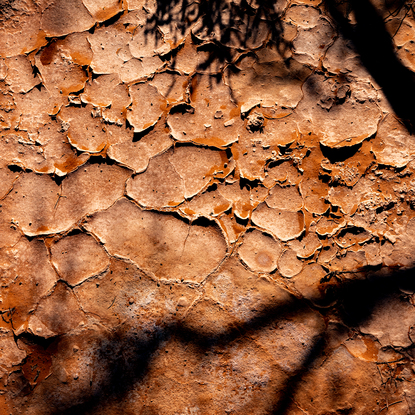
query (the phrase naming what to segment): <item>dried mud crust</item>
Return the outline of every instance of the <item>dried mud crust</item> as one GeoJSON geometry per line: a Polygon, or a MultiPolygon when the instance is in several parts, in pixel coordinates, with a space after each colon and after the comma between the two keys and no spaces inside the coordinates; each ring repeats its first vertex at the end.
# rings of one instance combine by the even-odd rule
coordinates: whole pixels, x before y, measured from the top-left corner
{"type": "MultiPolygon", "coordinates": [[[[0,414],[295,414],[410,414],[415,412],[415,322],[413,269],[415,261],[415,146],[407,126],[394,112],[386,96],[323,2],[316,0],[264,2],[200,2],[136,0],[6,1],[0,2],[0,414]]],[[[378,3],[399,60],[412,71],[415,23],[407,8],[387,11],[378,3]]],[[[357,24],[351,10],[347,22],[357,24]]]]}

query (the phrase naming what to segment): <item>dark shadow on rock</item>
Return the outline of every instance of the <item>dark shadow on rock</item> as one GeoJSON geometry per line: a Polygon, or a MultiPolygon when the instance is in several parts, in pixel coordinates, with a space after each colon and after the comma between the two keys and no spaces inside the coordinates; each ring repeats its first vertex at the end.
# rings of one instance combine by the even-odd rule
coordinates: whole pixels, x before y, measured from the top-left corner
{"type": "Polygon", "coordinates": [[[410,132],[414,132],[415,124],[415,74],[401,63],[396,54],[390,34],[386,30],[385,23],[375,7],[369,0],[350,0],[343,2],[336,0],[324,0],[331,16],[338,25],[339,30],[345,38],[351,40],[363,64],[382,89],[387,99],[398,117],[403,121],[410,132]],[[341,9],[345,4],[352,10],[357,24],[352,25],[341,9]]]}
{"type": "MultiPolygon", "coordinates": [[[[75,414],[94,413],[103,409],[108,404],[122,401],[125,396],[141,382],[143,382],[151,367],[153,359],[167,341],[173,337],[184,344],[192,344],[192,350],[202,355],[211,350],[220,350],[227,345],[262,330],[288,316],[297,315],[319,311],[324,315],[334,311],[340,318],[346,327],[356,328],[370,318],[375,307],[386,299],[399,295],[406,296],[403,292],[415,292],[414,270],[398,271],[390,270],[389,274],[380,276],[378,271],[359,270],[358,279],[353,279],[354,273],[348,273],[348,278],[341,277],[341,273],[331,278],[337,278],[336,293],[337,304],[329,308],[318,309],[306,301],[293,297],[286,303],[266,306],[250,319],[241,324],[230,326],[216,333],[207,334],[178,322],[162,326],[152,333],[143,334],[132,329],[126,330],[121,327],[115,330],[111,336],[100,340],[99,358],[98,363],[105,374],[105,380],[95,387],[94,392],[86,391],[79,397],[84,403],[74,406],[69,402],[61,402],[55,406],[51,403],[56,409],[51,411],[51,414],[75,414]],[[363,271],[368,277],[361,279],[363,271]]],[[[277,415],[288,415],[293,396],[304,378],[315,363],[325,352],[327,330],[312,338],[312,343],[298,370],[291,375],[281,389],[275,392],[275,396],[283,396],[275,400],[271,413],[277,415]]]]}
{"type": "MultiPolygon", "coordinates": [[[[268,34],[265,39],[274,43],[282,53],[290,44],[283,37],[283,25],[281,19],[281,11],[274,0],[265,0],[254,2],[243,0],[236,2],[225,2],[221,0],[204,0],[197,2],[186,0],[158,0],[155,11],[148,18],[145,31],[147,36],[155,36],[159,31],[159,27],[168,27],[171,33],[175,33],[172,40],[173,44],[179,44],[179,37],[186,35],[192,36],[194,44],[206,52],[207,57],[198,64],[197,71],[210,72],[210,66],[216,62],[232,62],[235,57],[236,48],[242,50],[249,50],[251,45],[264,35],[265,30],[268,34]]],[[[175,60],[175,52],[171,52],[173,56],[173,69],[175,60]]]]}

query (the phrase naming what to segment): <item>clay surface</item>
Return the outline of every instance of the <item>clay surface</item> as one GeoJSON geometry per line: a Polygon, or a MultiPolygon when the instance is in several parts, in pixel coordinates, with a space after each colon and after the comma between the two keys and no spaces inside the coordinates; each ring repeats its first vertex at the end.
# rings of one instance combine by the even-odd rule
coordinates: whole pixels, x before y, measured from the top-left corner
{"type": "Polygon", "coordinates": [[[199,1],[115,0],[1,0],[0,11],[0,415],[111,414],[204,415],[224,414],[283,415],[370,414],[409,415],[415,413],[415,154],[413,100],[415,96],[415,15],[412,1],[358,0],[199,1]]]}

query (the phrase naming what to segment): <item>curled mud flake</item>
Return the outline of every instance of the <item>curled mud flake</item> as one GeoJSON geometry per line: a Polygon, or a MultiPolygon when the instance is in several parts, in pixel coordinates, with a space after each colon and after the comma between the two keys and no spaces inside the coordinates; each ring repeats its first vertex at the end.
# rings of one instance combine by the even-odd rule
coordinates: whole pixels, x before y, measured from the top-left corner
{"type": "Polygon", "coordinates": [[[266,204],[270,207],[294,212],[298,211],[302,208],[303,204],[303,200],[296,186],[289,186],[283,187],[278,184],[276,184],[270,191],[269,195],[266,200],[266,204]]]}
{"type": "Polygon", "coordinates": [[[350,153],[349,155],[344,149],[336,150],[327,148],[322,145],[323,153],[327,155],[329,159],[325,158],[321,160],[321,165],[320,176],[326,180],[330,177],[329,184],[340,184],[348,186],[349,188],[353,187],[366,172],[371,165],[374,164],[375,158],[372,151],[373,144],[365,140],[362,144],[355,147],[349,147],[350,153]],[[330,162],[329,158],[333,158],[332,162],[330,162]]]}
{"type": "Polygon", "coordinates": [[[346,222],[345,219],[330,219],[326,217],[322,217],[317,224],[316,229],[316,233],[321,236],[333,236],[337,231],[346,226],[346,222]]]}
{"type": "Polygon", "coordinates": [[[129,83],[137,81],[151,77],[157,70],[163,66],[163,61],[157,56],[152,57],[146,57],[141,59],[137,59],[133,58],[125,62],[120,68],[119,73],[121,80],[125,83],[129,83]]]}
{"type": "Polygon", "coordinates": [[[221,232],[216,225],[190,225],[172,215],[140,210],[134,203],[122,199],[105,212],[94,214],[85,227],[97,236],[105,245],[110,254],[130,259],[142,269],[160,279],[179,280],[201,282],[211,272],[215,269],[226,255],[227,247],[221,232]],[[209,255],[204,254],[209,251],[209,255]]]}
{"type": "Polygon", "coordinates": [[[118,51],[123,48],[124,48],[131,38],[131,34],[125,30],[123,26],[117,25],[112,25],[108,27],[105,26],[96,30],[93,34],[88,34],[88,39],[93,53],[93,57],[91,63],[91,67],[94,73],[99,74],[104,74],[119,73],[121,67],[124,63],[124,60],[118,55],[118,51]]]}
{"type": "Polygon", "coordinates": [[[234,182],[236,183],[228,184],[228,183],[219,185],[218,188],[219,193],[232,204],[233,213],[239,218],[243,220],[249,218],[253,210],[262,200],[255,203],[251,200],[251,190],[247,187],[241,187],[239,182],[234,182]]]}
{"type": "Polygon", "coordinates": [[[16,114],[20,117],[17,128],[22,131],[26,131],[29,133],[37,133],[38,129],[50,122],[50,115],[56,115],[63,103],[63,96],[54,96],[46,89],[42,87],[40,90],[36,88],[33,89],[26,94],[15,94],[14,98],[16,105],[16,114]]]}
{"type": "Polygon", "coordinates": [[[299,260],[295,251],[290,249],[283,252],[278,261],[278,270],[284,277],[291,278],[301,272],[303,268],[303,261],[299,260]]]}
{"type": "MultiPolygon", "coordinates": [[[[12,171],[10,169],[6,159],[6,162],[0,163],[0,198],[1,200],[8,194],[12,187],[14,182],[18,177],[20,172],[12,171]]],[[[4,149],[3,148],[1,140],[0,141],[0,151],[4,149]]]]}
{"type": "Polygon", "coordinates": [[[195,219],[200,216],[207,217],[216,217],[220,215],[231,208],[231,203],[227,200],[220,194],[218,190],[214,190],[210,191],[209,190],[204,193],[198,195],[191,200],[185,203],[180,206],[180,211],[187,216],[195,219]]]}
{"type": "Polygon", "coordinates": [[[15,366],[19,365],[27,355],[26,352],[18,347],[14,339],[13,333],[12,331],[0,330],[0,353],[2,357],[2,368],[6,367],[7,369],[11,369],[15,366]]]}
{"type": "MultiPolygon", "coordinates": [[[[122,84],[115,86],[112,95],[112,102],[110,107],[102,108],[102,117],[104,121],[110,124],[114,124],[118,126],[123,127],[125,123],[127,111],[127,107],[132,103],[131,98],[129,97],[127,88],[122,84]]],[[[113,142],[121,142],[115,136],[115,140],[110,140],[113,142]]],[[[111,129],[110,125],[107,129],[111,129]]]]}
{"type": "Polygon", "coordinates": [[[293,42],[294,59],[303,64],[317,67],[324,56],[327,49],[331,44],[336,36],[332,26],[329,21],[322,17],[320,17],[314,27],[308,28],[299,27],[295,38],[293,42]]]}
{"type": "Polygon", "coordinates": [[[102,0],[98,1],[92,0],[81,0],[86,7],[94,19],[100,22],[107,20],[114,16],[118,13],[123,10],[122,5],[122,1],[118,0],[102,0]]]}
{"type": "Polygon", "coordinates": [[[264,181],[264,185],[269,188],[273,187],[276,182],[293,185],[298,185],[302,178],[300,172],[294,167],[292,163],[285,161],[283,162],[270,163],[266,171],[266,178],[264,181]]]}
{"type": "MultiPolygon", "coordinates": [[[[40,128],[35,142],[24,139],[23,135],[17,136],[6,136],[8,142],[5,149],[11,149],[14,143],[15,154],[10,154],[9,165],[19,165],[38,173],[49,174],[53,173],[62,176],[76,169],[87,161],[89,157],[88,153],[78,156],[57,124],[58,123],[52,123],[40,128]],[[38,147],[39,143],[42,147],[38,147]]],[[[3,153],[6,155],[7,151],[3,153]]]]}
{"type": "Polygon", "coordinates": [[[192,42],[190,36],[188,36],[185,41],[184,45],[180,48],[174,56],[172,64],[172,69],[174,69],[184,73],[185,74],[189,74],[193,73],[196,69],[197,65],[198,53],[196,47],[192,42]]]}
{"type": "MultiPolygon", "coordinates": [[[[354,214],[365,195],[365,190],[363,190],[359,182],[353,190],[347,187],[341,187],[339,186],[330,188],[328,199],[333,206],[338,206],[343,214],[354,214]]],[[[370,188],[366,190],[370,193],[370,188]]],[[[365,186],[369,183],[364,183],[365,186]]]]}
{"type": "Polygon", "coordinates": [[[156,30],[154,31],[146,31],[146,27],[139,27],[135,32],[132,38],[129,42],[129,49],[133,57],[139,59],[152,57],[157,55],[166,53],[170,50],[169,46],[166,44],[160,32],[156,30]]]}
{"type": "Polygon", "coordinates": [[[384,299],[380,299],[368,319],[360,324],[360,330],[364,333],[372,335],[379,339],[382,346],[404,347],[408,347],[412,344],[408,335],[410,328],[414,325],[415,317],[415,308],[405,299],[395,295],[384,299]]]}
{"type": "Polygon", "coordinates": [[[2,5],[0,17],[0,55],[3,57],[10,57],[22,54],[26,54],[46,44],[45,34],[40,27],[41,12],[35,1],[30,1],[8,3],[2,5]]]}
{"type": "Polygon", "coordinates": [[[43,242],[39,240],[34,240],[30,242],[24,238],[12,247],[3,249],[2,256],[0,264],[2,272],[1,280],[2,292],[1,310],[13,309],[12,320],[12,325],[14,330],[17,335],[26,330],[30,312],[34,310],[39,300],[51,290],[56,282],[57,277],[49,261],[48,253],[43,242]]]}
{"type": "Polygon", "coordinates": [[[245,225],[239,223],[234,215],[230,215],[224,214],[217,220],[228,242],[228,244],[232,244],[236,242],[246,229],[245,225]]]}
{"type": "Polygon", "coordinates": [[[398,121],[392,114],[388,114],[381,122],[375,139],[372,145],[372,150],[376,157],[377,162],[382,164],[400,168],[406,166],[409,162],[415,158],[415,145],[413,141],[413,136],[408,131],[403,124],[398,121]]]}
{"type": "Polygon", "coordinates": [[[33,314],[29,317],[27,325],[25,332],[26,331],[38,337],[48,338],[56,336],[56,333],[49,329],[36,315],[33,314]]]}
{"type": "Polygon", "coordinates": [[[187,84],[188,77],[175,73],[165,72],[157,73],[154,77],[149,83],[151,85],[156,87],[159,92],[167,101],[170,105],[177,103],[184,100],[185,91],[187,84]]]}
{"type": "Polygon", "coordinates": [[[126,326],[133,325],[135,330],[151,335],[155,334],[159,330],[180,319],[199,294],[198,290],[193,289],[181,284],[158,284],[140,271],[137,267],[126,261],[112,259],[110,267],[105,274],[96,279],[85,282],[74,290],[85,312],[98,316],[103,323],[113,328],[122,322],[126,326]]]}
{"type": "Polygon", "coordinates": [[[305,29],[309,29],[314,27],[319,24],[319,19],[320,15],[319,10],[313,7],[304,6],[300,5],[293,5],[286,11],[285,18],[289,20],[294,24],[305,29]]]}
{"type": "Polygon", "coordinates": [[[100,118],[94,117],[93,108],[90,104],[85,107],[72,107],[72,106],[63,108],[59,114],[59,118],[62,122],[67,123],[69,127],[66,133],[72,145],[79,151],[100,152],[109,143],[109,138],[104,124],[100,118]]]}
{"type": "Polygon", "coordinates": [[[331,239],[327,240],[329,241],[325,241],[325,244],[321,250],[318,257],[318,263],[323,265],[327,265],[328,264],[336,257],[338,250],[338,248],[336,244],[331,241],[331,239]]]}
{"type": "Polygon", "coordinates": [[[89,154],[83,153],[78,156],[76,152],[69,143],[65,135],[62,131],[62,127],[54,123],[52,123],[40,128],[36,143],[42,144],[42,153],[41,153],[43,160],[32,164],[28,162],[26,167],[31,169],[38,173],[49,174],[55,174],[59,176],[63,176],[75,170],[89,159],[89,154]]]}
{"type": "Polygon", "coordinates": [[[325,213],[328,209],[329,205],[326,200],[328,196],[329,187],[326,183],[322,182],[316,178],[309,178],[302,181],[299,186],[304,202],[304,206],[307,211],[314,214],[321,215],[325,213]]]}
{"type": "MultiPolygon", "coordinates": [[[[128,31],[133,34],[137,27],[144,26],[148,23],[148,20],[152,18],[147,11],[141,7],[137,10],[122,13],[116,18],[116,22],[122,24],[126,29],[128,31]]],[[[128,54],[130,54],[128,44],[125,48],[120,49],[119,53],[125,54],[125,50],[128,49],[128,54]]],[[[126,3],[123,4],[126,5],[126,3]]]]}
{"type": "Polygon", "coordinates": [[[277,105],[288,108],[294,108],[302,98],[303,94],[301,88],[304,81],[310,75],[311,70],[294,60],[290,62],[290,67],[287,66],[282,56],[276,56],[275,60],[271,62],[257,62],[248,57],[243,59],[239,62],[237,67],[226,69],[225,74],[226,80],[231,89],[236,102],[239,104],[250,102],[261,103],[267,106],[273,106],[277,105]]]}
{"type": "MultiPolygon", "coordinates": [[[[64,283],[58,282],[52,294],[41,300],[34,314],[34,316],[40,320],[53,335],[57,335],[65,333],[77,327],[82,320],[84,315],[79,308],[78,303],[72,291],[64,283]]],[[[40,332],[35,334],[42,337],[42,332],[40,332]]]]}
{"type": "Polygon", "coordinates": [[[8,134],[0,137],[0,150],[2,157],[0,161],[0,166],[8,171],[7,175],[10,179],[1,184],[0,187],[4,192],[10,189],[12,182],[9,180],[16,176],[10,168],[14,166],[20,168],[37,169],[44,161],[44,157],[34,141],[31,140],[28,135],[21,131],[19,134],[8,134]]]}
{"type": "Polygon", "coordinates": [[[239,142],[232,145],[232,154],[236,164],[236,170],[242,178],[252,181],[265,179],[265,174],[264,170],[268,156],[269,158],[269,150],[264,150],[260,144],[252,143],[249,139],[249,137],[239,137],[239,142]]]}
{"type": "Polygon", "coordinates": [[[135,200],[142,206],[147,207],[159,208],[176,206],[185,200],[185,182],[175,169],[170,160],[173,151],[171,150],[150,160],[147,168],[144,172],[133,177],[127,183],[126,190],[128,195],[135,200]]]}
{"type": "Polygon", "coordinates": [[[34,69],[31,64],[29,60],[26,56],[15,56],[17,57],[7,58],[5,61],[7,68],[6,84],[10,86],[11,91],[18,93],[18,92],[25,93],[30,90],[41,82],[37,74],[34,73],[34,69]]]}
{"type": "Polygon", "coordinates": [[[252,214],[252,221],[260,227],[272,233],[277,238],[286,241],[297,238],[304,232],[304,214],[300,211],[296,212],[292,212],[271,208],[269,208],[265,203],[261,203],[252,214]]]}
{"type": "Polygon", "coordinates": [[[41,63],[46,65],[48,60],[52,58],[55,52],[55,48],[58,49],[63,57],[70,60],[74,63],[78,65],[83,66],[90,65],[93,57],[93,55],[90,44],[87,38],[87,33],[74,33],[69,35],[64,38],[51,43],[47,49],[52,53],[50,54],[43,52],[42,55],[45,61],[41,63]]]}
{"type": "Polygon", "coordinates": [[[260,184],[256,186],[255,186],[250,189],[250,196],[251,204],[255,207],[259,205],[261,203],[265,201],[269,194],[269,190],[265,187],[260,184]]]}
{"type": "Polygon", "coordinates": [[[69,284],[73,286],[81,283],[87,279],[104,271],[109,266],[109,260],[108,256],[102,247],[90,236],[83,234],[78,234],[65,237],[53,245],[51,249],[52,258],[52,262],[61,278],[69,284]]]}
{"type": "Polygon", "coordinates": [[[298,118],[296,115],[286,111],[287,116],[284,116],[284,112],[280,118],[272,119],[267,119],[265,129],[264,127],[263,135],[261,138],[261,143],[264,147],[269,146],[276,148],[276,146],[281,147],[285,147],[289,146],[297,140],[299,139],[298,122],[298,118]]]}
{"type": "Polygon", "coordinates": [[[315,233],[309,231],[303,238],[294,240],[289,242],[290,248],[294,250],[299,258],[308,258],[314,255],[322,246],[321,242],[315,233]]]}
{"type": "Polygon", "coordinates": [[[129,49],[128,45],[126,45],[126,46],[120,49],[119,50],[117,53],[120,58],[125,62],[127,62],[132,59],[133,59],[133,57],[129,49]]]}
{"type": "Polygon", "coordinates": [[[263,277],[259,277],[253,273],[245,269],[236,258],[231,258],[226,261],[218,270],[214,275],[210,276],[205,286],[206,295],[221,304],[228,312],[239,324],[249,322],[258,313],[277,308],[283,309],[289,305],[293,298],[289,293],[277,285],[271,280],[263,277]]]}
{"type": "Polygon", "coordinates": [[[132,101],[132,106],[127,113],[127,119],[134,128],[134,132],[141,132],[156,124],[166,110],[166,101],[159,93],[155,87],[145,83],[141,83],[136,85],[130,86],[129,90],[132,101]],[[142,111],[144,107],[146,111],[142,111]]]}
{"type": "Polygon", "coordinates": [[[362,244],[370,240],[372,236],[369,232],[362,228],[356,227],[348,227],[341,230],[336,237],[335,241],[341,248],[345,249],[350,247],[356,244],[362,244]]]}
{"type": "Polygon", "coordinates": [[[243,238],[243,244],[238,248],[238,253],[243,262],[248,265],[251,270],[257,272],[261,272],[272,273],[277,267],[277,263],[282,251],[281,243],[269,236],[257,230],[253,230],[252,232],[247,232],[243,238]]]}
{"type": "Polygon", "coordinates": [[[169,154],[169,160],[173,167],[183,180],[185,189],[185,197],[189,199],[206,188],[216,175],[222,177],[229,172],[228,164],[230,164],[225,151],[219,151],[211,149],[193,146],[181,146],[175,148],[173,152],[169,154]]]}
{"type": "Polygon", "coordinates": [[[191,30],[198,16],[198,10],[199,5],[195,3],[190,4],[184,0],[180,0],[170,4],[169,17],[159,22],[157,28],[161,33],[165,44],[159,48],[161,54],[166,54],[183,44],[186,38],[191,38],[191,30]]]}
{"type": "MultiPolygon", "coordinates": [[[[302,313],[295,313],[280,315],[277,323],[269,327],[267,331],[260,330],[255,332],[252,336],[256,343],[260,344],[272,357],[283,371],[289,374],[294,374],[301,370],[302,364],[307,358],[308,354],[314,349],[316,340],[318,340],[325,327],[324,319],[317,312],[307,309],[307,311],[302,313]]],[[[290,410],[290,413],[297,414],[296,412],[290,410]]]]}
{"type": "Polygon", "coordinates": [[[81,0],[57,0],[46,7],[42,14],[41,27],[48,37],[60,37],[75,32],[82,32],[91,28],[96,23],[95,19],[91,16],[81,0]]]}
{"type": "Polygon", "coordinates": [[[146,170],[151,159],[159,154],[164,152],[173,145],[173,141],[168,134],[160,121],[155,127],[155,128],[138,141],[125,141],[125,142],[113,145],[107,150],[107,155],[114,160],[132,169],[137,173],[140,173],[146,170]]]}
{"type": "Polygon", "coordinates": [[[236,106],[232,101],[229,88],[225,85],[220,77],[204,75],[197,75],[192,78],[190,90],[191,91],[190,98],[193,110],[181,112],[177,109],[174,113],[170,113],[168,119],[168,124],[171,130],[172,136],[179,141],[192,141],[200,144],[217,147],[224,147],[238,140],[237,127],[233,123],[232,119],[237,119],[239,112],[236,106]],[[217,118],[217,111],[221,110],[223,117],[217,118]],[[232,122],[228,127],[224,128],[229,120],[232,122]]]}
{"type": "Polygon", "coordinates": [[[336,80],[315,74],[309,77],[303,86],[304,96],[297,108],[297,112],[304,120],[300,126],[301,132],[305,134],[311,131],[321,137],[320,142],[327,147],[336,148],[349,147],[360,143],[376,133],[378,123],[381,117],[381,112],[376,103],[377,99],[377,92],[371,84],[364,82],[355,82],[349,85],[351,92],[343,97],[338,97],[339,86],[336,80]]]}
{"type": "Polygon", "coordinates": [[[81,100],[85,103],[94,105],[96,107],[106,107],[114,105],[114,95],[117,91],[124,99],[123,105],[121,107],[125,108],[132,102],[128,94],[127,86],[121,85],[121,80],[117,74],[111,74],[109,75],[102,75],[90,81],[86,84],[84,92],[81,95],[81,100]],[[119,87],[123,90],[118,91],[119,87]]]}
{"type": "Polygon", "coordinates": [[[50,94],[57,97],[61,95],[66,96],[73,92],[77,92],[83,89],[88,78],[86,73],[82,67],[68,59],[60,49],[60,47],[54,43],[53,43],[37,54],[35,58],[36,66],[40,72],[44,85],[50,94]]]}

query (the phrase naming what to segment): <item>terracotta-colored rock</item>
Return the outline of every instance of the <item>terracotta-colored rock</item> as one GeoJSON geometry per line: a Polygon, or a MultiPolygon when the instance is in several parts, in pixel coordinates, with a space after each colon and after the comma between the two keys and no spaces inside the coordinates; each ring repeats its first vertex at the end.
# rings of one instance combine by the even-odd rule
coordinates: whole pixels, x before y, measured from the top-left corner
{"type": "Polygon", "coordinates": [[[412,2],[292,0],[262,1],[52,0],[3,0],[0,9],[0,414],[52,415],[59,414],[194,414],[287,414],[294,415],[353,414],[408,415],[415,412],[414,361],[415,324],[413,270],[415,263],[415,158],[411,115],[415,61],[415,20],[412,2]]]}
{"type": "Polygon", "coordinates": [[[226,254],[226,243],[218,227],[213,224],[205,226],[187,224],[183,221],[171,215],[149,211],[144,211],[125,199],[121,199],[108,210],[99,214],[93,215],[86,225],[87,229],[97,236],[111,255],[116,255],[130,259],[141,269],[160,279],[201,282],[218,266],[226,254]],[[200,255],[200,252],[209,252],[209,255],[200,255]]]}
{"type": "Polygon", "coordinates": [[[304,229],[304,223],[303,214],[301,211],[297,212],[291,212],[267,207],[265,204],[261,204],[252,214],[252,219],[255,224],[271,232],[277,238],[285,241],[299,237],[302,233],[304,229]]]}
{"type": "Polygon", "coordinates": [[[281,255],[282,249],[281,244],[277,241],[276,241],[271,237],[256,230],[245,234],[243,239],[243,243],[238,252],[242,260],[254,271],[266,272],[270,273],[276,269],[279,257],[281,255]]]}

